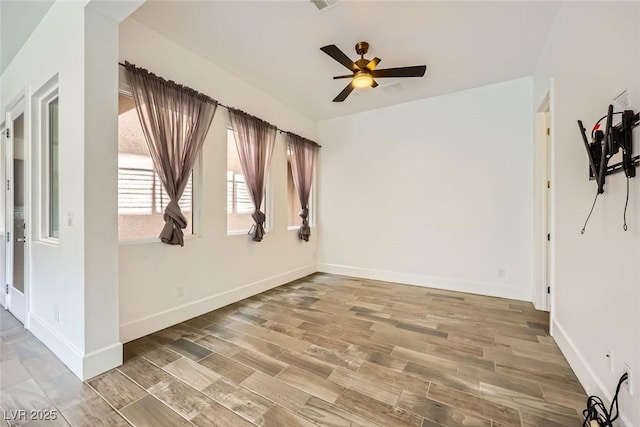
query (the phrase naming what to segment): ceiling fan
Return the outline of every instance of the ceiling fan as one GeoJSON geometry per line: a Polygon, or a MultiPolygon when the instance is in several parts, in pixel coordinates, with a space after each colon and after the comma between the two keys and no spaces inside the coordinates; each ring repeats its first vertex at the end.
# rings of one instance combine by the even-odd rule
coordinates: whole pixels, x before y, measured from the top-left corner
{"type": "Polygon", "coordinates": [[[375,70],[376,66],[380,63],[381,59],[376,57],[371,60],[364,59],[364,55],[368,52],[369,44],[363,41],[356,43],[355,48],[356,52],[360,55],[360,59],[352,62],[347,55],[334,45],[325,46],[321,48],[322,51],[350,70],[352,74],[332,77],[336,79],[351,78],[352,80],[338,95],[332,102],[343,102],[350,93],[356,88],[374,87],[379,86],[373,78],[408,77],[420,77],[424,76],[426,69],[426,65],[401,67],[375,70]]]}

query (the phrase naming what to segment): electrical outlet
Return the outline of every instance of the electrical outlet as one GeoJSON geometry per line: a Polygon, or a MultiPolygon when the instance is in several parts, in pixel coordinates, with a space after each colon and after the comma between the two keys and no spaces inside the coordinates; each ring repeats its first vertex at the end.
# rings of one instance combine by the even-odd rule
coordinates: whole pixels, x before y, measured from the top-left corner
{"type": "Polygon", "coordinates": [[[176,289],[176,296],[179,297],[183,297],[184,295],[184,288],[185,287],[181,286],[176,289]]]}
{"type": "Polygon", "coordinates": [[[613,354],[613,350],[608,350],[605,355],[605,356],[607,360],[607,367],[609,370],[609,372],[614,373],[614,365],[613,354]]]}
{"type": "Polygon", "coordinates": [[[54,306],[54,319],[58,322],[60,321],[60,317],[59,308],[56,304],[56,306],[54,306]]]}
{"type": "Polygon", "coordinates": [[[498,278],[502,279],[506,278],[506,269],[504,268],[500,268],[498,271],[498,278]]]}
{"type": "Polygon", "coordinates": [[[75,223],[74,218],[74,213],[73,211],[69,211],[67,215],[67,224],[69,227],[73,227],[75,223]]]}
{"type": "Polygon", "coordinates": [[[632,382],[632,374],[631,369],[627,363],[625,363],[624,366],[624,372],[626,372],[628,376],[627,380],[622,384],[627,388],[627,389],[630,395],[634,394],[633,393],[632,382]]]}

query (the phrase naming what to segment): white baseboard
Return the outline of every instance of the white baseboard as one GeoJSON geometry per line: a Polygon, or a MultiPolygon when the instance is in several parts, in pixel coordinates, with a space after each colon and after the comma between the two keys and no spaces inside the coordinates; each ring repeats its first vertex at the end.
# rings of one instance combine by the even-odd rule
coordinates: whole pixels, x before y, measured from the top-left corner
{"type": "Polygon", "coordinates": [[[236,302],[316,272],[318,267],[315,263],[301,268],[280,274],[227,291],[198,300],[123,324],[120,327],[120,341],[125,343],[165,328],[236,302]]]}
{"type": "Polygon", "coordinates": [[[83,363],[83,374],[82,379],[86,380],[121,365],[123,361],[123,354],[122,343],[119,342],[89,353],[84,356],[83,363]]]}
{"type": "MultiPolygon", "coordinates": [[[[562,326],[553,318],[551,325],[551,333],[576,376],[588,395],[597,395],[604,401],[607,406],[611,404],[609,397],[610,393],[588,363],[584,355],[575,344],[562,326]]],[[[634,425],[622,411],[619,418],[622,422],[620,427],[638,427],[634,425]]]]}
{"type": "Polygon", "coordinates": [[[86,380],[122,364],[122,343],[116,343],[85,355],[62,335],[50,326],[41,318],[33,313],[29,313],[29,331],[52,351],[76,376],[82,380],[86,380]]]}
{"type": "Polygon", "coordinates": [[[82,379],[83,365],[83,355],[81,350],[76,347],[58,332],[51,327],[41,318],[32,312],[29,313],[29,330],[61,360],[76,376],[82,379]]]}
{"type": "Polygon", "coordinates": [[[526,289],[521,286],[509,285],[504,284],[447,278],[419,275],[392,271],[363,268],[332,264],[318,264],[318,271],[322,272],[342,275],[346,276],[399,283],[432,288],[448,290],[527,301],[532,301],[532,296],[531,289],[526,289]]]}

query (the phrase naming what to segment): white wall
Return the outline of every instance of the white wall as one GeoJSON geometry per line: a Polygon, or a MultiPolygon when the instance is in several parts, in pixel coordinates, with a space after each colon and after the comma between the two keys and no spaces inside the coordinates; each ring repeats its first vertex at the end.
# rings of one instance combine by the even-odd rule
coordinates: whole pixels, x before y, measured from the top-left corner
{"type": "MultiPolygon", "coordinates": [[[[310,243],[299,241],[295,230],[287,230],[287,206],[286,155],[283,135],[278,134],[274,151],[271,171],[272,229],[261,243],[251,242],[246,234],[226,236],[226,130],[228,118],[226,109],[218,108],[203,149],[203,161],[200,197],[196,202],[200,207],[197,237],[187,239],[184,247],[173,247],[160,243],[121,243],[119,253],[120,311],[120,339],[125,342],[316,271],[316,250],[317,230],[313,229],[310,243]],[[177,286],[184,286],[184,297],[176,297],[177,286]]],[[[316,125],[314,121],[231,74],[133,20],[127,20],[120,25],[120,60],[127,60],[168,79],[174,80],[208,94],[221,102],[244,110],[283,128],[312,139],[316,138],[316,125]]]]}
{"type": "MultiPolygon", "coordinates": [[[[629,90],[632,109],[640,110],[640,8],[638,2],[566,2],[562,6],[537,69],[534,82],[534,108],[540,102],[553,81],[552,102],[553,171],[552,186],[555,209],[553,213],[555,264],[552,287],[552,332],[587,392],[611,399],[625,362],[632,368],[635,396],[629,396],[624,390],[621,397],[622,413],[627,425],[640,426],[640,264],[640,202],[640,181],[637,177],[630,182],[631,191],[627,216],[629,231],[622,230],[622,214],[626,191],[624,173],[607,177],[604,195],[600,197],[584,236],[579,232],[591,206],[597,185],[587,179],[588,162],[575,120],[582,119],[588,130],[604,114],[613,98],[625,89],[629,90]],[[609,372],[605,352],[610,349],[614,352],[614,373],[609,372]]],[[[635,132],[635,138],[640,138],[640,132],[635,132]]],[[[635,155],[640,145],[636,142],[635,155]]]]}
{"type": "MultiPolygon", "coordinates": [[[[85,13],[85,56],[84,60],[85,82],[84,100],[85,104],[84,127],[84,262],[85,346],[88,354],[85,358],[84,369],[86,376],[96,375],[109,367],[114,367],[122,364],[122,346],[119,339],[118,279],[117,188],[117,147],[113,142],[117,141],[118,33],[118,21],[110,16],[118,16],[122,9],[136,9],[133,3],[116,5],[111,9],[101,1],[88,4],[85,13]]],[[[66,220],[63,209],[62,221],[66,220]]]]}
{"type": "Polygon", "coordinates": [[[322,230],[319,251],[319,270],[324,271],[527,300],[532,298],[532,176],[533,126],[530,78],[525,78],[331,120],[319,123],[319,135],[323,145],[319,173],[319,225],[322,230]],[[499,278],[499,269],[506,269],[506,278],[499,278]]]}
{"type": "Polygon", "coordinates": [[[115,217],[117,198],[117,150],[109,150],[109,142],[116,141],[117,37],[118,20],[130,13],[141,2],[55,2],[1,76],[0,105],[3,115],[8,105],[20,96],[25,96],[28,127],[25,142],[30,145],[31,213],[28,219],[27,237],[30,243],[29,313],[25,325],[63,361],[78,377],[85,379],[119,365],[123,359],[119,335],[117,269],[117,222],[115,217]],[[60,199],[61,225],[59,242],[42,241],[35,231],[40,221],[40,206],[42,198],[37,183],[41,180],[39,124],[33,115],[38,91],[56,75],[60,102],[59,125],[60,199]],[[69,212],[74,218],[73,224],[66,223],[69,212]],[[53,315],[58,307],[59,321],[53,315]]]}
{"type": "MultiPolygon", "coordinates": [[[[60,210],[74,212],[78,222],[76,227],[68,227],[61,222],[60,245],[53,245],[40,242],[31,235],[31,227],[26,230],[31,239],[30,313],[27,321],[33,333],[52,349],[80,377],[84,347],[83,230],[82,226],[83,210],[83,126],[84,106],[83,95],[84,7],[87,2],[56,2],[2,75],[0,107],[5,111],[8,103],[26,91],[27,99],[26,111],[30,113],[30,94],[35,92],[58,72],[59,77],[60,111],[60,210]],[[54,318],[54,306],[59,306],[60,319],[57,323],[54,318]]],[[[33,168],[32,182],[37,182],[36,158],[35,154],[30,158],[33,168]]],[[[29,127],[27,139],[33,145],[34,135],[29,127]]],[[[35,193],[31,199],[32,205],[41,199],[35,193]]],[[[27,224],[35,224],[40,221],[34,215],[27,224]]]]}

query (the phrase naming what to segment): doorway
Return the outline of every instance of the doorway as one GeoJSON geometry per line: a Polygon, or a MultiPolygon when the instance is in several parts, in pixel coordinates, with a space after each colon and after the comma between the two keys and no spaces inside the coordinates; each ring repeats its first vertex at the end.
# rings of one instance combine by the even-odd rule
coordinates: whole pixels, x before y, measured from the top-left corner
{"type": "Polygon", "coordinates": [[[28,207],[29,197],[27,196],[28,136],[25,114],[25,102],[23,97],[12,109],[7,112],[4,134],[4,153],[5,162],[4,166],[5,212],[5,298],[4,305],[20,322],[24,323],[26,319],[27,307],[28,275],[27,255],[28,249],[27,229],[28,207]]]}
{"type": "Polygon", "coordinates": [[[534,175],[535,212],[534,219],[534,251],[535,255],[534,288],[534,303],[537,309],[551,312],[552,276],[552,241],[553,237],[552,228],[552,189],[553,185],[552,178],[552,144],[553,136],[550,92],[547,92],[536,112],[535,158],[534,175]]]}

